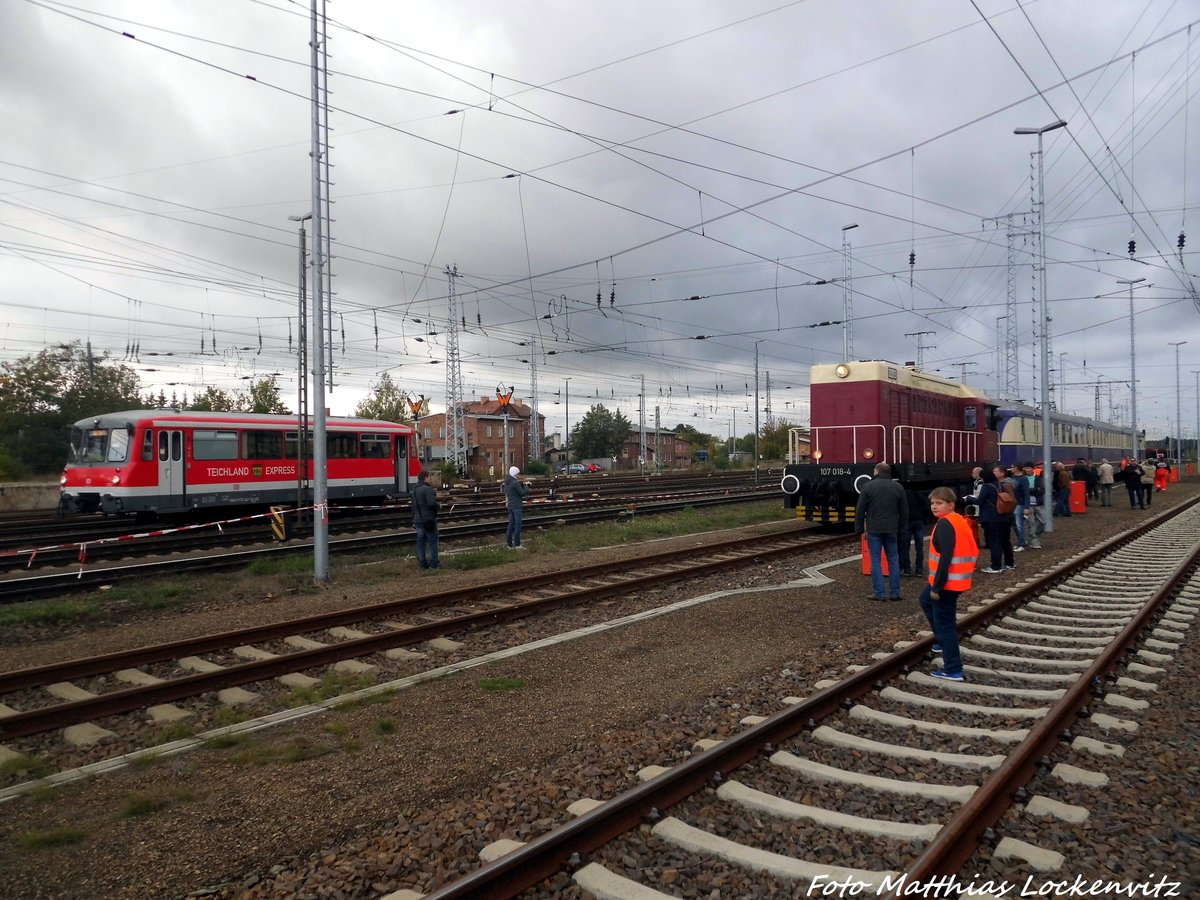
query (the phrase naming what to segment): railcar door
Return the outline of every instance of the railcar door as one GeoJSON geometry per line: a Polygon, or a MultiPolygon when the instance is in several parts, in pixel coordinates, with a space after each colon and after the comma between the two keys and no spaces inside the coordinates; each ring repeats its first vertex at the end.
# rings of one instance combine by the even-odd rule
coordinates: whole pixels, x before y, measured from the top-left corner
{"type": "Polygon", "coordinates": [[[158,434],[158,457],[159,477],[158,481],[161,507],[169,508],[182,508],[185,504],[184,437],[183,430],[161,429],[158,434]]]}
{"type": "Polygon", "coordinates": [[[398,494],[408,493],[409,489],[408,466],[408,437],[403,434],[396,434],[394,441],[394,491],[398,494]]]}

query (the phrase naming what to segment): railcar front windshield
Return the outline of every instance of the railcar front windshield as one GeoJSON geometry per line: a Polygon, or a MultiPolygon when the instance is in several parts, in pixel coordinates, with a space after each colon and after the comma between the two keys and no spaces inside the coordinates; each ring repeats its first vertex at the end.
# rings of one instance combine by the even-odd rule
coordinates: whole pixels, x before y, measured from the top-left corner
{"type": "Polygon", "coordinates": [[[92,428],[88,429],[72,428],[71,447],[74,463],[114,463],[125,462],[128,457],[130,438],[129,432],[124,428],[92,428]]]}

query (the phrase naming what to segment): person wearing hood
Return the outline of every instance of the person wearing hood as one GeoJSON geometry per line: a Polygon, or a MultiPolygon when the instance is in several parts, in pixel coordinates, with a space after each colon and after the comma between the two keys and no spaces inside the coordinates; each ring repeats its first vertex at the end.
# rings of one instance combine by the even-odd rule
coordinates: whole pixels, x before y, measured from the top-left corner
{"type": "Polygon", "coordinates": [[[522,483],[517,478],[521,470],[516,466],[511,466],[504,481],[503,487],[508,514],[508,524],[506,534],[506,544],[511,549],[524,549],[521,543],[521,534],[523,519],[523,501],[529,491],[529,483],[522,483]]]}

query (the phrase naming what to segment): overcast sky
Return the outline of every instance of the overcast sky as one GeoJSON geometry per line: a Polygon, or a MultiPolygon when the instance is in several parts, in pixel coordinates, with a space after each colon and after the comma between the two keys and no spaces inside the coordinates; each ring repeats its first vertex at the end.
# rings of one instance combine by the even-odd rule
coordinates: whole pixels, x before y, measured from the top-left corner
{"type": "MultiPolygon", "coordinates": [[[[1018,397],[1036,400],[1031,217],[1037,138],[1012,133],[1065,118],[1069,127],[1045,134],[1046,248],[1054,372],[1066,411],[1092,416],[1100,381],[1102,417],[1128,422],[1130,361],[1128,279],[1147,279],[1135,293],[1139,419],[1155,438],[1176,416],[1175,341],[1180,341],[1183,428],[1195,434],[1200,353],[1200,100],[1200,0],[1102,3],[1091,0],[778,0],[569,3],[346,0],[328,4],[334,277],[333,414],[349,414],[382,373],[444,409],[449,285],[445,270],[454,265],[465,394],[491,396],[500,382],[529,399],[531,359],[537,354],[538,405],[551,431],[563,425],[568,378],[572,421],[600,401],[638,421],[639,374],[645,377],[647,425],[686,422],[721,436],[753,429],[754,349],[759,348],[760,418],[766,415],[768,372],[773,416],[805,422],[809,365],[843,359],[843,233],[851,240],[853,357],[913,361],[997,395],[1009,380],[999,345],[1008,298],[1008,223],[986,221],[1013,212],[1018,397]]],[[[285,0],[1,0],[0,93],[6,121],[0,148],[0,359],[13,360],[75,338],[134,366],[148,389],[194,393],[277,373],[286,402],[296,403],[298,232],[290,217],[311,210],[309,4],[285,0]]]]}

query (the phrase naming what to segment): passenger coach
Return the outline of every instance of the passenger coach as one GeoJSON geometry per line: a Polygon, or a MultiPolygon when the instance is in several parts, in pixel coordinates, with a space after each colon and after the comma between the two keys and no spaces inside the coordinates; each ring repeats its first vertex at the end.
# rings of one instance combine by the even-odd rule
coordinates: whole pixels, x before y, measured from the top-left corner
{"type": "MultiPolygon", "coordinates": [[[[224,507],[296,505],[300,480],[307,486],[313,472],[311,422],[303,448],[299,441],[298,417],[291,415],[161,410],[144,410],[111,413],[75,422],[71,430],[69,460],[61,477],[61,510],[113,514],[171,514],[224,507]]],[[[389,499],[408,495],[420,469],[412,426],[368,419],[329,418],[326,435],[328,496],[331,501],[389,499]]]]}

